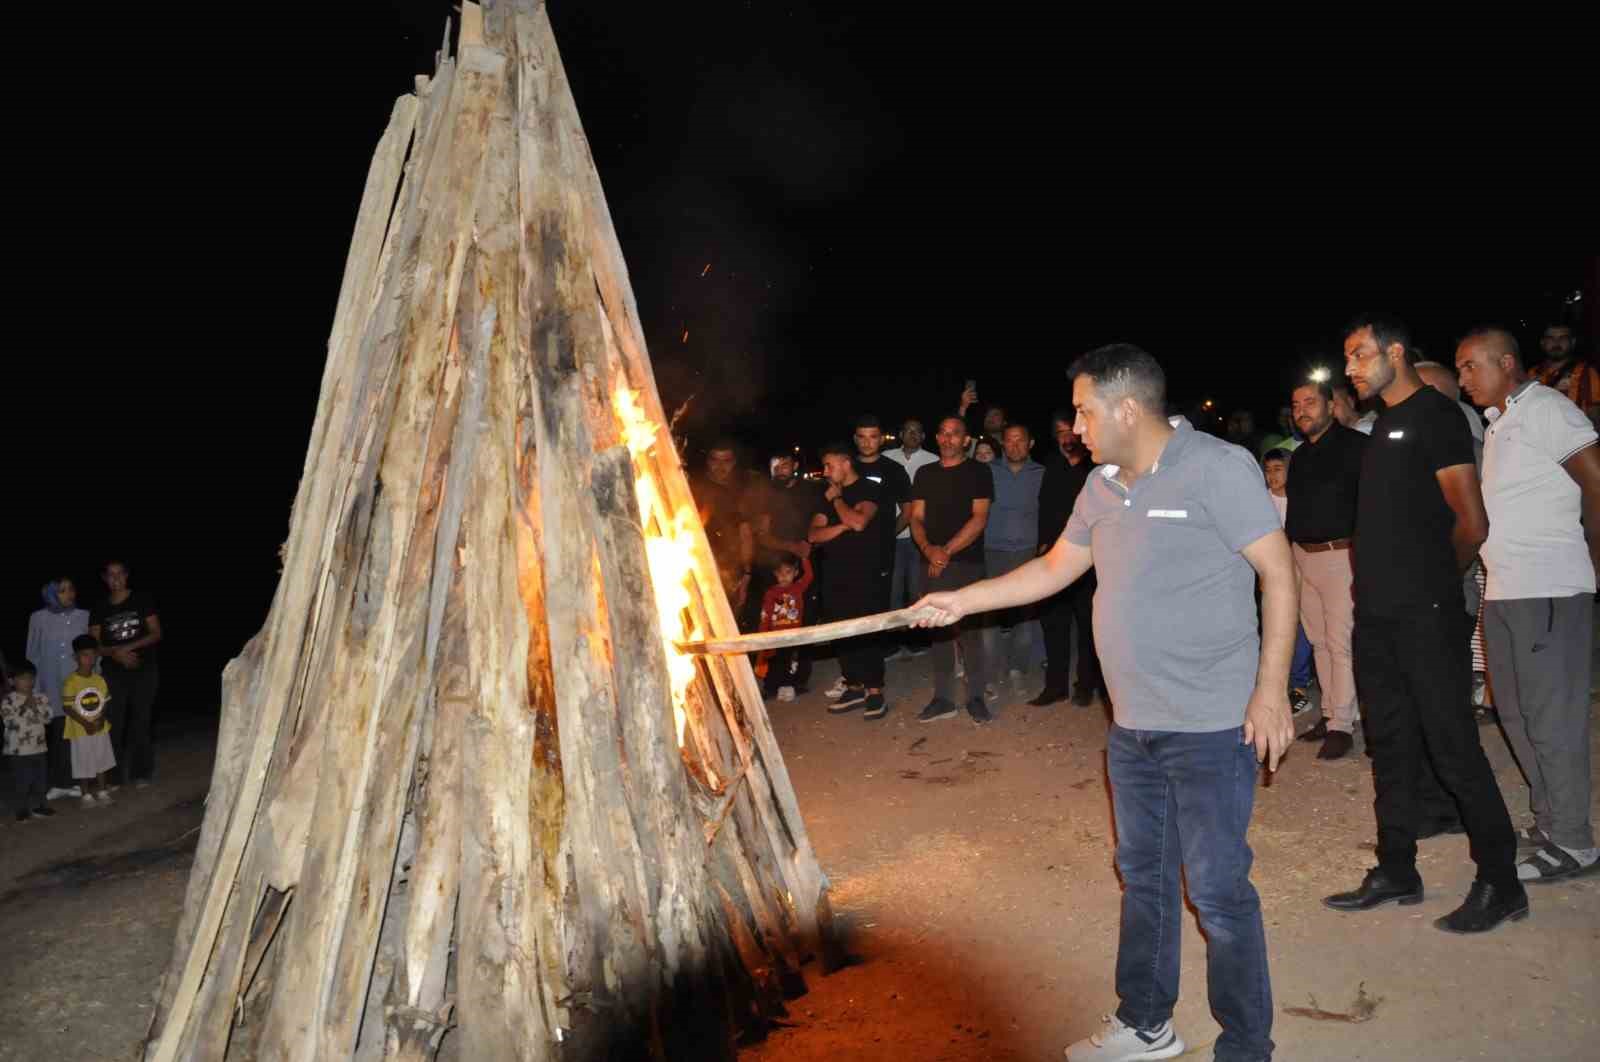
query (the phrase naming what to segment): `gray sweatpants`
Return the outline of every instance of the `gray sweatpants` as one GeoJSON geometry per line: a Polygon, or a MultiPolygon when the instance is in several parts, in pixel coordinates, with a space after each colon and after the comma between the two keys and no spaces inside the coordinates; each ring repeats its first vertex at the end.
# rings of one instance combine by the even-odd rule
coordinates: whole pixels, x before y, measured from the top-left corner
{"type": "Polygon", "coordinates": [[[1594,605],[1592,595],[1486,601],[1484,631],[1495,704],[1514,753],[1531,789],[1531,810],[1538,826],[1557,844],[1570,849],[1588,849],[1595,845],[1590,818],[1590,692],[1594,605]]]}

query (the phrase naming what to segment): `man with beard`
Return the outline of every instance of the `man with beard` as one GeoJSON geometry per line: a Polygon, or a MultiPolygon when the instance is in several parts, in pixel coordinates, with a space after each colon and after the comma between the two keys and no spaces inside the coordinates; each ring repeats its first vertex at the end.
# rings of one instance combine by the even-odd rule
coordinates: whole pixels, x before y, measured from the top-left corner
{"type": "MultiPolygon", "coordinates": [[[[880,518],[873,524],[877,538],[877,566],[873,584],[874,602],[873,612],[889,610],[890,606],[897,531],[907,524],[906,509],[911,490],[911,482],[904,467],[884,455],[882,450],[884,439],[881,423],[876,416],[868,414],[857,418],[853,437],[856,453],[853,457],[853,464],[858,475],[877,484],[879,491],[880,518]]],[[[862,641],[861,651],[865,653],[870,646],[886,657],[887,638],[881,634],[862,641]]]]}
{"type": "MultiPolygon", "coordinates": [[[[879,484],[856,473],[851,448],[839,443],[822,450],[825,481],[824,509],[813,516],[808,536],[810,542],[823,550],[822,599],[827,621],[833,622],[879,612],[881,600],[879,572],[883,541],[875,522],[888,519],[889,506],[882,502],[879,484]]],[[[864,718],[879,719],[887,713],[883,694],[884,660],[880,642],[874,634],[848,640],[837,647],[845,689],[827,711],[837,714],[861,708],[864,718]]]]}
{"type": "Polygon", "coordinates": [[[1545,357],[1533,374],[1536,381],[1563,394],[1576,405],[1594,422],[1600,422],[1600,372],[1586,360],[1577,356],[1575,335],[1571,325],[1557,322],[1546,326],[1541,337],[1541,349],[1545,357]]]}
{"type": "MultiPolygon", "coordinates": [[[[759,603],[775,581],[773,571],[781,558],[790,555],[803,561],[811,556],[812,547],[807,537],[812,517],[823,504],[820,492],[798,476],[796,459],[789,453],[780,453],[772,459],[772,477],[764,492],[759,512],[754,515],[757,567],[760,580],[753,588],[749,598],[759,603]]],[[[810,676],[811,656],[803,647],[793,658],[797,668],[785,684],[792,685],[797,693],[803,693],[810,676]]],[[[806,615],[816,616],[815,590],[808,590],[806,615]]]]}
{"type": "Polygon", "coordinates": [[[1362,413],[1353,389],[1345,379],[1336,379],[1330,383],[1333,396],[1333,413],[1336,421],[1346,427],[1370,437],[1377,413],[1371,411],[1362,413]]]}
{"type": "Polygon", "coordinates": [[[1106,750],[1117,839],[1116,860],[1125,887],[1115,979],[1120,1005],[1103,1031],[1068,1047],[1067,1062],[1114,1062],[1175,1057],[1185,1050],[1171,1018],[1178,997],[1183,886],[1197,911],[1207,944],[1207,978],[1211,1010],[1223,1028],[1213,1050],[1217,1062],[1257,1062],[1271,1057],[1273,1012],[1261,902],[1248,876],[1252,857],[1246,837],[1261,759],[1273,770],[1294,736],[1286,688],[1297,613],[1293,561],[1254,455],[1165,417],[1165,372],[1148,353],[1127,343],[1086,353],[1071,369],[1077,430],[1099,467],[1079,494],[1066,530],[1049,552],[1005,576],[925,598],[929,625],[952,624],[974,613],[1024,604],[1056,593],[1095,565],[1100,576],[1095,608],[1096,642],[1116,704],[1106,750]],[[1256,578],[1262,582],[1262,633],[1257,635],[1256,578]]]}
{"type": "Polygon", "coordinates": [[[735,616],[742,614],[749,593],[754,555],[754,535],[746,505],[745,486],[738,473],[736,444],[729,438],[718,438],[707,452],[704,476],[690,478],[690,487],[735,616]]]}
{"type": "Polygon", "coordinates": [[[1300,596],[1300,620],[1313,649],[1322,686],[1321,719],[1301,740],[1321,740],[1318,759],[1337,760],[1350,752],[1358,710],[1352,651],[1354,614],[1352,550],[1361,467],[1368,437],[1334,421],[1332,390],[1327,383],[1309,382],[1292,391],[1292,414],[1305,442],[1295,451],[1288,483],[1286,533],[1294,548],[1300,596]]]}
{"type": "MultiPolygon", "coordinates": [[[[1071,702],[1081,707],[1088,706],[1097,692],[1109,703],[1094,645],[1092,619],[1095,578],[1092,568],[1074,583],[1041,603],[1040,619],[1046,651],[1046,671],[1043,691],[1027,703],[1040,708],[1068,698],[1071,671],[1073,625],[1077,627],[1078,680],[1071,702]]],[[[1056,451],[1044,462],[1045,470],[1040,490],[1038,539],[1040,556],[1049,552],[1064,531],[1079,494],[1095,465],[1073,428],[1074,413],[1070,408],[1056,411],[1051,420],[1056,451]]]]}
{"type": "Polygon", "coordinates": [[[1364,911],[1393,901],[1407,906],[1423,901],[1423,887],[1416,863],[1424,756],[1429,758],[1440,783],[1457,804],[1478,872],[1464,904],[1433,924],[1450,933],[1480,933],[1528,915],[1528,899],[1515,871],[1516,842],[1510,819],[1471,715],[1461,708],[1470,699],[1469,631],[1461,580],[1488,534],[1469,431],[1454,402],[1424,384],[1415,372],[1409,331],[1394,318],[1370,314],[1354,321],[1344,339],[1346,371],[1360,397],[1380,396],[1385,404],[1364,454],[1357,504],[1354,650],[1358,682],[1367,712],[1367,737],[1373,752],[1378,864],[1357,889],[1327,897],[1324,903],[1337,911],[1364,911]]]}

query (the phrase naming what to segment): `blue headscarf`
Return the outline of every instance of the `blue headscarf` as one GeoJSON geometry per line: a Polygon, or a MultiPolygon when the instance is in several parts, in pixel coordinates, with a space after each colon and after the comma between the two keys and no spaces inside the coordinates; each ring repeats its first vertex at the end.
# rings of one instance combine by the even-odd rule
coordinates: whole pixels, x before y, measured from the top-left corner
{"type": "Polygon", "coordinates": [[[42,589],[41,595],[48,610],[56,614],[63,614],[74,610],[74,606],[63,606],[59,600],[58,589],[60,584],[63,580],[58,579],[47,582],[42,589]]]}

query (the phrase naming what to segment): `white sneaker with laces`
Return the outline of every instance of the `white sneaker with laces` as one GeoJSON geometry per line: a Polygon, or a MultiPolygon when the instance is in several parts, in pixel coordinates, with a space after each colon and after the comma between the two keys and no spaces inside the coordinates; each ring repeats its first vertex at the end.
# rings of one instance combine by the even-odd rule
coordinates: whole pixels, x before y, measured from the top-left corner
{"type": "Polygon", "coordinates": [[[1173,1058],[1185,1051],[1185,1045],[1178,1036],[1170,1020],[1153,1030],[1141,1031],[1124,1024],[1114,1015],[1105,1015],[1102,1020],[1108,1025],[1106,1029],[1068,1047],[1063,1051],[1068,1062],[1138,1062],[1173,1058]]]}
{"type": "Polygon", "coordinates": [[[109,804],[113,802],[111,792],[107,790],[103,790],[98,795],[98,800],[104,804],[109,804]]]}
{"type": "Polygon", "coordinates": [[[83,807],[97,807],[98,803],[93,793],[84,793],[80,799],[83,807]]]}
{"type": "Polygon", "coordinates": [[[830,699],[836,699],[843,695],[847,688],[847,684],[844,678],[841,674],[832,685],[824,691],[824,696],[830,699]]]}
{"type": "Polygon", "coordinates": [[[793,702],[796,698],[796,694],[793,686],[783,686],[779,688],[777,695],[777,700],[781,702],[793,702]]]}
{"type": "Polygon", "coordinates": [[[52,787],[47,791],[46,800],[51,801],[65,797],[77,795],[81,796],[81,791],[75,793],[72,789],[61,787],[52,787]]]}

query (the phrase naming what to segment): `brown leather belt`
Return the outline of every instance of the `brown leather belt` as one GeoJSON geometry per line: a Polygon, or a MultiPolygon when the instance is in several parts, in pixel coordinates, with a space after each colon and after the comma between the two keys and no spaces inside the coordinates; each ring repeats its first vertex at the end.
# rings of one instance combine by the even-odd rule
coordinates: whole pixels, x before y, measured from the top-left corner
{"type": "Polygon", "coordinates": [[[1313,553],[1337,550],[1349,550],[1352,545],[1352,540],[1347,537],[1323,542],[1296,543],[1302,550],[1313,553]]]}

